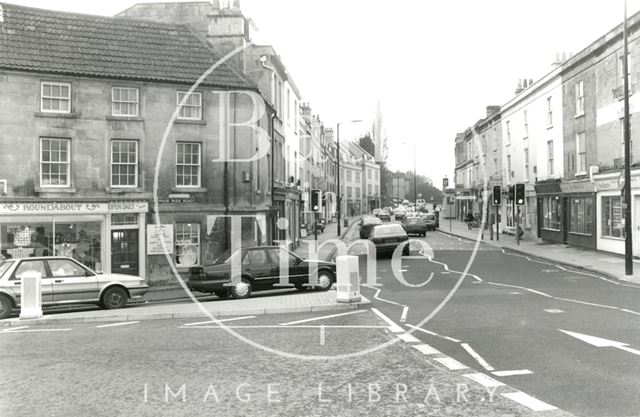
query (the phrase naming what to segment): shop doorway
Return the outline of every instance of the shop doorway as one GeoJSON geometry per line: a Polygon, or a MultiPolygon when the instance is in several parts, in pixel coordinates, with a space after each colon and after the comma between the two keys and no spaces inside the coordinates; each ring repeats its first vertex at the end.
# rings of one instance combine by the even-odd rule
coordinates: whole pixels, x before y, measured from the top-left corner
{"type": "Polygon", "coordinates": [[[632,226],[633,246],[633,250],[632,252],[634,256],[640,256],[640,196],[635,196],[634,200],[632,200],[632,226]]]}
{"type": "Polygon", "coordinates": [[[138,249],[139,239],[139,233],[138,229],[125,229],[123,230],[113,230],[111,233],[111,272],[132,275],[139,275],[138,249]]]}

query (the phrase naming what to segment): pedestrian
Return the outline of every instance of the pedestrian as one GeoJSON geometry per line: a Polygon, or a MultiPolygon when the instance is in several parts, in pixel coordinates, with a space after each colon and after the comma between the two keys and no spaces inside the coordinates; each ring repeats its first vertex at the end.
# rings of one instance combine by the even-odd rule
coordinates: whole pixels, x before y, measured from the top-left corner
{"type": "Polygon", "coordinates": [[[473,214],[470,211],[467,215],[466,219],[467,225],[469,230],[471,230],[473,226],[472,224],[474,220],[473,214]]]}

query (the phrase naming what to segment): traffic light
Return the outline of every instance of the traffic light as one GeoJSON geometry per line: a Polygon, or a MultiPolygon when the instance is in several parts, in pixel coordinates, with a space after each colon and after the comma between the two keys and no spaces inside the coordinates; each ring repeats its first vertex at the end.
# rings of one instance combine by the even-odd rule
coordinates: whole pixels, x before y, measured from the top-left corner
{"type": "Polygon", "coordinates": [[[515,198],[516,204],[521,205],[525,204],[525,186],[523,183],[519,183],[515,185],[515,198]]]}
{"type": "Polygon", "coordinates": [[[312,211],[319,211],[319,195],[320,191],[313,189],[315,190],[311,190],[311,207],[312,211]]]}
{"type": "Polygon", "coordinates": [[[499,185],[495,186],[493,186],[493,205],[500,205],[501,203],[501,186],[499,185]]]}
{"type": "Polygon", "coordinates": [[[508,189],[508,198],[510,202],[514,201],[515,197],[515,193],[514,186],[512,185],[510,185],[508,189]]]}

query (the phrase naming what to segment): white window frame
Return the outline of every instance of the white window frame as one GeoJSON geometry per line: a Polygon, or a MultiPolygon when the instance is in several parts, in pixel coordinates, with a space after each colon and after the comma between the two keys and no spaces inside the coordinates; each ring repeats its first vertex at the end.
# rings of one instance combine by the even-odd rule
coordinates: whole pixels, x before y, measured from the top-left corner
{"type": "Polygon", "coordinates": [[[138,140],[121,139],[112,139],[110,146],[110,188],[138,188],[138,180],[139,148],[138,140]],[[113,159],[114,149],[114,145],[117,143],[135,143],[135,161],[133,162],[128,161],[115,163],[113,159]],[[134,166],[134,184],[130,184],[122,185],[123,184],[115,185],[113,184],[114,170],[114,165],[123,166],[134,166]]]}
{"type": "Polygon", "coordinates": [[[69,83],[54,82],[46,81],[42,81],[41,84],[40,111],[44,113],[56,113],[67,114],[71,113],[71,84],[69,83]],[[44,91],[45,85],[48,85],[52,87],[56,86],[61,88],[66,86],[68,90],[68,96],[55,96],[51,95],[45,96],[44,91]],[[44,109],[44,100],[57,100],[61,103],[67,102],[67,109],[65,110],[44,109]]]}
{"type": "Polygon", "coordinates": [[[576,165],[575,167],[576,175],[581,174],[586,174],[586,131],[577,132],[575,137],[576,139],[576,165]],[[585,150],[580,148],[580,139],[582,136],[585,150]],[[583,158],[580,158],[582,154],[583,158]]]}
{"type": "Polygon", "coordinates": [[[552,128],[553,124],[553,116],[552,101],[552,97],[550,96],[548,97],[547,98],[547,126],[552,128]]]}
{"type": "Polygon", "coordinates": [[[549,140],[548,142],[547,140],[547,165],[548,163],[547,171],[549,175],[550,176],[554,175],[554,142],[553,140],[549,140]]]}
{"type": "MultiPolygon", "coordinates": [[[[202,144],[198,142],[183,142],[181,141],[176,143],[176,188],[201,188],[202,161],[202,144]],[[188,145],[192,146],[197,145],[198,155],[197,153],[198,159],[197,164],[189,163],[179,163],[179,150],[181,145],[188,145]],[[181,166],[195,168],[197,168],[197,184],[184,185],[179,183],[178,179],[180,175],[177,169],[181,166]]],[[[191,178],[191,175],[185,176],[184,172],[182,175],[183,179],[186,177],[191,178]]]]}
{"type": "MultiPolygon", "coordinates": [[[[203,110],[202,93],[195,91],[190,94],[188,99],[179,111],[177,119],[182,120],[202,120],[203,110]],[[189,117],[182,114],[185,109],[197,109],[199,113],[197,117],[189,117]],[[199,97],[199,104],[193,104],[188,101],[194,97],[199,97]]],[[[176,96],[177,100],[176,104],[179,105],[184,97],[189,92],[185,91],[177,91],[176,96]]]]}
{"type": "Polygon", "coordinates": [[[524,153],[523,158],[524,156],[524,181],[527,182],[529,181],[529,148],[527,147],[528,148],[524,148],[523,153],[524,153]]]}
{"type": "Polygon", "coordinates": [[[71,140],[67,138],[41,137],[40,140],[40,153],[39,151],[40,159],[40,187],[45,188],[69,188],[71,184],[71,140]],[[51,161],[51,157],[49,161],[43,161],[43,141],[58,141],[60,144],[65,143],[67,148],[67,156],[66,160],[51,161]],[[43,177],[43,165],[46,164],[56,164],[65,168],[66,174],[66,184],[44,184],[43,177]]]}
{"type": "Polygon", "coordinates": [[[524,128],[524,138],[528,138],[529,134],[528,119],[528,117],[527,110],[523,110],[524,128]]]}
{"type": "Polygon", "coordinates": [[[197,265],[200,265],[200,250],[201,246],[200,235],[200,223],[175,223],[175,236],[176,258],[176,266],[179,268],[189,267],[197,265]],[[188,264],[184,264],[180,263],[180,258],[184,251],[182,248],[195,245],[195,262],[188,264]],[[184,236],[187,232],[190,239],[178,239],[183,236],[184,236]],[[195,236],[195,243],[192,241],[195,236]]]}
{"type": "Polygon", "coordinates": [[[582,80],[576,84],[575,88],[576,112],[575,116],[579,116],[584,115],[584,81],[582,80]]]}
{"type": "Polygon", "coordinates": [[[111,112],[112,116],[129,117],[139,117],[139,89],[135,87],[127,87],[113,86],[111,93],[111,103],[112,101],[111,112]],[[121,98],[117,101],[114,94],[117,90],[121,91],[129,91],[127,92],[135,91],[135,100],[124,100],[121,98]],[[116,107],[120,107],[120,111],[125,106],[128,110],[132,104],[135,111],[134,113],[122,112],[116,111],[116,107]]]}
{"type": "Polygon", "coordinates": [[[510,121],[508,120],[504,123],[506,123],[506,145],[510,145],[511,143],[511,134],[510,121]]]}

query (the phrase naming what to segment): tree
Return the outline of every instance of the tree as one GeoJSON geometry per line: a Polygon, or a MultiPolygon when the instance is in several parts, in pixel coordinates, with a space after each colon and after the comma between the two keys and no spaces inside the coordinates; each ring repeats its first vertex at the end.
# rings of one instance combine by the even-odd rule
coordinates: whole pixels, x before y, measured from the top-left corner
{"type": "Polygon", "coordinates": [[[375,146],[371,138],[370,133],[367,133],[365,136],[361,137],[358,141],[358,145],[362,148],[373,157],[375,154],[375,146]]]}

